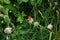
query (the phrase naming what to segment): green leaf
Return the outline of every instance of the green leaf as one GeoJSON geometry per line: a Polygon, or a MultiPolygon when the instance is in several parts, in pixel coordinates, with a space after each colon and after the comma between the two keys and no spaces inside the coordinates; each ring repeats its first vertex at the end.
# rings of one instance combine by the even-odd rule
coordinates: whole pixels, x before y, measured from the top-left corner
{"type": "Polygon", "coordinates": [[[0,0],[0,1],[2,4],[4,0],[0,0]]]}
{"type": "Polygon", "coordinates": [[[4,0],[4,3],[9,4],[10,4],[10,0],[4,0]]]}
{"type": "Polygon", "coordinates": [[[23,31],[24,30],[20,30],[20,34],[26,34],[31,30],[30,29],[23,31]]]}
{"type": "Polygon", "coordinates": [[[41,4],[42,2],[42,0],[38,0],[38,4],[41,4]]]}
{"type": "Polygon", "coordinates": [[[27,15],[23,12],[22,11],[22,16],[25,17],[27,15]]]}
{"type": "Polygon", "coordinates": [[[8,14],[9,9],[8,8],[4,8],[3,11],[4,14],[8,15],[8,14]]]}
{"type": "Polygon", "coordinates": [[[11,37],[14,38],[17,36],[15,34],[11,34],[11,37]]]}
{"type": "Polygon", "coordinates": [[[35,0],[30,0],[30,2],[33,6],[35,4],[35,0]]]}
{"type": "Polygon", "coordinates": [[[23,2],[28,2],[28,0],[18,0],[16,1],[20,4],[23,2]]]}
{"type": "Polygon", "coordinates": [[[0,35],[3,31],[3,28],[0,27],[0,35]]]}
{"type": "Polygon", "coordinates": [[[23,23],[21,22],[23,22],[23,18],[24,17],[20,16],[17,18],[17,22],[23,23]]]}
{"type": "Polygon", "coordinates": [[[28,0],[21,0],[24,2],[28,2],[28,0]]]}
{"type": "Polygon", "coordinates": [[[8,15],[5,15],[4,17],[4,21],[5,21],[8,26],[10,22],[9,16],[8,18],[8,15]]]}
{"type": "Polygon", "coordinates": [[[22,26],[16,26],[17,31],[18,30],[21,30],[22,28],[22,26]],[[19,28],[18,29],[18,27],[19,27],[19,28]]]}
{"type": "Polygon", "coordinates": [[[17,1],[20,5],[22,2],[22,0],[17,0],[17,1]]]}
{"type": "Polygon", "coordinates": [[[13,12],[16,13],[17,11],[12,4],[8,4],[10,5],[6,5],[7,8],[13,12]]]}
{"type": "Polygon", "coordinates": [[[1,5],[0,6],[0,11],[2,11],[4,7],[1,5]]]}

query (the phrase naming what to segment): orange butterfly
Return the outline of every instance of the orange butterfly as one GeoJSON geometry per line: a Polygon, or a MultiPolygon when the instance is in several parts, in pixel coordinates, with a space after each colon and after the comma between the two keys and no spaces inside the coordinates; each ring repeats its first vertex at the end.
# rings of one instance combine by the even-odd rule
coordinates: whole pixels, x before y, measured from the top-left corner
{"type": "Polygon", "coordinates": [[[31,16],[28,16],[27,20],[29,21],[33,18],[31,16]]]}

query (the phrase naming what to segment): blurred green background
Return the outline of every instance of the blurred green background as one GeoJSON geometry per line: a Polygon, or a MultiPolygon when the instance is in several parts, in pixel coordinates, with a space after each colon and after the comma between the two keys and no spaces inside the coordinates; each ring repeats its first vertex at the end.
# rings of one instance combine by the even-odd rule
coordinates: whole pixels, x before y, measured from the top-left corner
{"type": "Polygon", "coordinates": [[[5,32],[4,34],[4,29],[9,26],[12,28],[12,32],[13,33],[9,34],[9,40],[60,40],[60,0],[0,0],[0,40],[6,40],[6,38],[7,34],[5,32]],[[28,16],[31,16],[33,18],[33,22],[32,23],[28,23],[30,22],[27,20],[28,16]],[[53,26],[52,30],[47,29],[48,24],[50,24],[50,22],[53,26]],[[38,26],[34,26],[34,22],[38,22],[39,25],[35,24],[38,26]]]}

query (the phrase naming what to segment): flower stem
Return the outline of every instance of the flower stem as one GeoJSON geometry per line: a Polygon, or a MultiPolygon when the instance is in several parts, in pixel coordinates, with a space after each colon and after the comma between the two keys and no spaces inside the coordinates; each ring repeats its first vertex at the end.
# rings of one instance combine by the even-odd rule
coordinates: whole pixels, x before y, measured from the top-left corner
{"type": "Polygon", "coordinates": [[[50,32],[50,35],[49,40],[53,39],[52,38],[52,32],[50,32]]]}
{"type": "Polygon", "coordinates": [[[7,40],[9,40],[9,36],[7,34],[6,39],[7,40]]]}

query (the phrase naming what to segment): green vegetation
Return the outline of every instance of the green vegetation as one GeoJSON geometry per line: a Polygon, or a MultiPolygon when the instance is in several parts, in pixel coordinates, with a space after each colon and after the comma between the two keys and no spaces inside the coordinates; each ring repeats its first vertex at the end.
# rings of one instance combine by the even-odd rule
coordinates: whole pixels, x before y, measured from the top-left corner
{"type": "Polygon", "coordinates": [[[0,0],[0,40],[60,40],[60,0],[0,0]]]}

